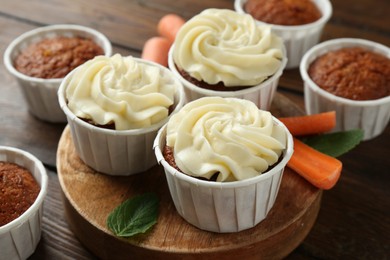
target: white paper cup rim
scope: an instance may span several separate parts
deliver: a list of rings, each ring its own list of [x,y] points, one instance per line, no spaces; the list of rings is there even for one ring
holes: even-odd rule
[[[165,137],[166,133],[167,124],[164,125],[159,131],[154,142],[153,146],[156,156],[158,163],[163,165],[164,168],[172,175],[184,181],[198,185],[203,187],[216,188],[238,188],[247,186],[261,181],[268,178],[273,175],[276,174],[282,170],[290,159],[293,153],[293,141],[292,136],[283,123],[274,117],[274,122],[279,125],[282,126],[286,133],[287,147],[284,153],[281,161],[270,170],[266,172],[255,177],[249,178],[244,180],[228,182],[216,182],[205,180],[195,178],[185,174],[177,170],[170,165],[165,159],[162,153],[162,147],[161,146],[165,145],[165,140],[161,139]]]
[[[182,80],[186,82],[186,86],[190,89],[195,92],[200,93],[206,96],[234,97],[238,95],[244,95],[252,93],[255,91],[266,87],[272,82],[279,79],[283,72],[283,71],[287,64],[288,59],[286,53],[285,48],[283,44],[283,57],[280,66],[276,72],[272,76],[268,78],[264,81],[256,85],[247,87],[245,89],[229,91],[230,90],[222,91],[212,90],[200,87],[190,82],[183,77],[181,75],[177,69],[173,58],[174,43],[169,50],[168,61],[169,69]]]
[[[71,120],[80,125],[92,131],[106,133],[106,134],[122,136],[120,135],[139,135],[154,131],[158,129],[169,120],[170,117],[179,110],[184,103],[184,91],[181,83],[174,75],[170,78],[176,82],[176,84],[179,88],[177,93],[179,97],[177,101],[175,100],[176,105],[174,109],[168,116],[168,117],[148,127],[135,129],[123,130],[108,129],[93,125],[79,118],[68,108],[67,103],[65,97],[65,90],[68,82],[71,78],[75,70],[67,75],[61,83],[58,91],[58,95],[59,103],[61,108],[67,116]],[[132,58],[139,62],[149,64],[157,67],[162,70],[166,73],[172,74],[170,70],[160,64],[139,58]]]
[[[286,31],[290,30],[292,31],[297,30],[295,31],[307,30],[324,24],[329,20],[332,15],[333,10],[331,4],[329,0],[319,0],[317,1],[322,1],[325,5],[324,9],[321,8],[320,11],[322,14],[321,18],[311,23],[300,25],[280,25],[268,23],[262,21],[256,20],[260,23],[264,24],[269,25],[274,29],[280,31]],[[234,5],[235,9],[238,13],[249,14],[243,9],[243,5],[248,1],[246,0],[235,0]],[[314,3],[318,6],[315,0]]]
[[[41,177],[40,191],[36,199],[32,205],[21,215],[17,218],[6,224],[0,227],[0,234],[8,232],[15,227],[19,226],[20,224],[25,222],[30,216],[42,203],[46,195],[47,191],[48,182],[48,178],[45,167],[43,166],[42,162],[33,155],[32,154],[17,148],[6,146],[0,146],[0,153],[11,153],[18,154],[24,157],[33,162],[38,169],[40,173]],[[12,162],[16,164],[18,162]],[[11,162],[13,161],[6,161]]]
[[[334,39],[323,42],[314,46],[305,53],[300,64],[300,73],[302,78],[308,85],[312,89],[321,95],[331,100],[333,100],[343,104],[346,104],[352,106],[361,106],[366,107],[371,106],[375,106],[383,104],[390,102],[390,96],[384,97],[379,99],[371,100],[353,100],[337,96],[328,92],[317,85],[310,77],[308,73],[308,69],[311,63],[318,57],[330,51],[337,50],[346,47],[362,47],[383,55],[390,58],[390,48],[376,42],[371,41],[363,39],[355,38],[337,38],[339,39]]]
[[[94,29],[87,27],[79,25],[73,24],[55,24],[57,25],[52,25],[40,27],[26,32],[22,34],[16,38],[9,44],[4,53],[4,63],[8,71],[16,77],[24,80],[32,82],[37,84],[48,83],[60,84],[63,78],[52,78],[48,79],[33,77],[27,75],[16,70],[13,65],[13,61],[11,55],[15,48],[20,44],[27,39],[35,36],[35,35],[43,33],[67,31],[76,31],[85,32],[98,38],[103,44],[103,50],[106,56],[111,56],[112,50],[111,43],[105,35],[98,31]]]

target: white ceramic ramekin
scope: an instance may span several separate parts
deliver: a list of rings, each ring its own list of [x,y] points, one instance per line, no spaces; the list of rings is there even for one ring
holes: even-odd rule
[[[164,168],[171,196],[177,211],[187,222],[203,230],[220,233],[237,232],[254,227],[260,222],[265,219],[268,213],[273,206],[277,196],[282,178],[284,169],[293,152],[293,142],[292,137],[287,129],[281,122],[274,118],[274,123],[282,126],[286,133],[287,147],[283,153],[283,159],[273,168],[267,172],[255,177],[241,181],[227,182],[217,182],[201,180],[187,175],[176,170],[166,161],[162,153],[164,147],[166,142],[166,126],[162,127],[157,136],[154,143],[154,148],[157,160]]]
[[[332,6],[329,0],[313,0],[313,1],[321,12],[323,16],[318,20],[312,23],[303,25],[291,26],[278,25],[270,24],[257,20],[258,24],[266,24],[271,26],[274,33],[280,36],[283,40],[286,47],[288,60],[286,67],[286,69],[296,68],[299,67],[300,62],[302,58],[306,51],[318,43],[320,39],[323,29],[325,25],[330,18],[332,14]],[[235,10],[239,13],[246,13],[244,7],[247,0],[235,0],[234,6]]]
[[[58,95],[60,105],[66,115],[71,131],[72,138],[79,156],[83,162],[95,170],[109,175],[124,176],[142,172],[154,166],[157,162],[153,152],[153,142],[160,127],[164,125],[172,115],[178,111],[184,105],[184,92],[180,81],[174,76],[170,70],[156,63],[140,59],[134,58],[137,61],[159,67],[162,73],[168,73],[176,86],[174,109],[167,118],[150,127],[141,129],[121,130],[115,130],[98,127],[88,123],[74,115],[68,107],[65,95],[66,88],[68,83],[71,79],[73,72],[67,75],[61,84]]]
[[[304,89],[305,107],[308,114],[313,114],[328,111],[335,110],[337,119],[334,131],[342,131],[354,129],[360,129],[364,130],[364,140],[369,140],[381,134],[389,122],[390,116],[390,96],[375,100],[363,101],[356,101],[336,96],[319,87],[310,77],[308,73],[308,69],[311,63],[318,57],[328,52],[346,47],[361,47],[383,55],[390,58],[390,48],[375,42],[362,39],[350,38],[341,38],[327,41],[319,44],[310,49],[303,57],[300,67],[301,76],[304,82]]]
[[[0,259],[26,259],[34,252],[41,237],[41,230],[43,211],[43,203],[47,192],[48,180],[46,171],[41,161],[31,154],[25,151],[16,148],[4,146],[0,146],[0,161],[11,162],[23,167],[30,171],[40,186],[40,191],[35,201],[21,216],[5,225],[0,227]]]
[[[4,56],[4,64],[7,69],[17,80],[28,106],[29,111],[36,117],[42,120],[55,123],[58,122],[66,122],[66,118],[58,103],[57,92],[63,78],[49,79],[36,78],[28,76],[16,70],[13,65],[13,61],[21,51],[32,44],[47,38],[53,38],[59,36],[73,37],[76,36],[91,39],[102,47],[106,56],[111,56],[112,52],[112,47],[110,41],[101,33],[93,29],[78,25],[63,24],[59,25],[52,25],[38,28],[27,32],[21,35],[11,42],[5,51]]]
[[[180,81],[183,85],[186,98],[186,103],[203,97],[209,96],[230,97],[240,98],[252,101],[254,103],[258,106],[259,109],[265,110],[269,110],[276,90],[278,85],[279,80],[287,63],[287,59],[284,53],[281,65],[274,75],[258,85],[244,89],[235,91],[218,91],[206,89],[199,87],[188,81],[179,73],[174,62],[173,57],[173,45],[169,52],[168,60],[169,68]]]

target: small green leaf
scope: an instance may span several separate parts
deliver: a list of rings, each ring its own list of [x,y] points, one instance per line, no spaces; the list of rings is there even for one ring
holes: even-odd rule
[[[363,130],[357,129],[352,130],[340,132],[330,133],[314,136],[304,138],[302,141],[313,148],[330,156],[337,157],[349,151],[353,148],[360,143],[363,138],[364,133]]]
[[[132,198],[127,200],[120,205],[111,212],[107,219],[107,225],[110,230],[116,235],[122,237],[129,237],[140,233],[144,233],[152,227],[157,222],[159,202],[157,195],[153,193],[147,193],[145,194],[136,196]]]

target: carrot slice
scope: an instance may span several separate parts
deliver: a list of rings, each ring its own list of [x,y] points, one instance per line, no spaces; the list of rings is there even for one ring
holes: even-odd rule
[[[330,131],[335,127],[336,123],[336,111],[328,111],[330,112],[325,112],[317,114],[301,116],[289,117],[283,117],[278,119],[287,126],[290,132],[294,136],[298,136],[318,134]]]
[[[153,61],[167,67],[168,65],[168,54],[171,44],[166,38],[160,37],[152,37],[145,42],[142,53],[141,58],[145,59],[146,60]]]
[[[177,33],[181,27],[185,22],[185,20],[181,17],[175,14],[168,14],[164,16],[160,19],[160,20],[157,27],[158,34],[166,38],[172,43],[174,42]]]
[[[317,187],[321,189],[327,190],[333,187],[337,182],[340,176],[342,168],[342,162],[335,158],[322,153],[316,150],[305,144],[301,141],[295,138],[294,139],[294,152],[291,158],[288,163],[288,166],[312,184]]]

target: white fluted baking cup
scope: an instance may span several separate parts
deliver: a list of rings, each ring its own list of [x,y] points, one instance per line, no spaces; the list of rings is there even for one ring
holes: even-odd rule
[[[184,78],[178,71],[174,62],[172,53],[173,53],[174,46],[172,46],[169,51],[168,60],[169,68],[180,81],[183,85],[186,98],[186,102],[189,102],[198,99],[202,97],[211,96],[228,97],[232,97],[245,99],[251,101],[257,105],[259,109],[265,110],[269,110],[277,88],[279,80],[287,63],[287,59],[284,50],[283,54],[283,58],[280,66],[278,70],[269,78],[263,82],[258,85],[235,91],[219,91],[211,90],[199,87],[190,82]]]
[[[37,182],[40,186],[40,191],[34,203],[20,216],[16,219],[0,227],[0,259],[26,259],[34,252],[41,237],[41,230],[43,211],[43,203],[47,192],[48,180],[46,171],[41,161],[31,154],[25,151],[16,148],[5,146],[0,146],[0,161],[11,162],[23,167],[30,171]]]
[[[332,6],[329,0],[313,0],[314,3],[322,13],[322,17],[318,20],[312,23],[308,24],[292,26],[278,25],[271,24],[256,20],[258,24],[269,25],[272,27],[272,31],[283,39],[286,48],[288,61],[285,69],[298,68],[301,60],[306,51],[318,43],[322,34],[323,28],[330,18],[332,14]],[[234,7],[238,13],[246,13],[244,7],[247,0],[235,0]]]
[[[66,86],[71,79],[73,72],[67,75],[59,88],[58,97],[60,105],[67,117],[67,120],[71,130],[71,135],[78,154],[83,162],[95,170],[109,175],[122,176],[127,176],[145,171],[153,166],[157,163],[153,150],[153,142],[160,127],[166,123],[170,117],[178,111],[184,105],[184,94],[182,86],[179,80],[166,68],[155,63],[140,59],[134,58],[139,62],[150,64],[159,67],[162,73],[169,73],[173,83],[177,86],[174,98],[174,109],[167,118],[147,128],[126,130],[115,130],[98,127],[88,123],[74,115],[68,107],[65,95]]]
[[[293,152],[293,141],[291,135],[283,124],[274,118],[276,124],[282,125],[286,133],[287,147],[283,154],[283,159],[273,168],[267,172],[255,177],[241,181],[227,182],[217,182],[201,180],[182,173],[173,168],[165,159],[162,152],[166,142],[166,125],[162,127],[157,136],[154,143],[154,148],[157,160],[164,168],[165,173],[171,196],[177,211],[187,222],[203,230],[220,233],[238,232],[247,229],[252,228],[265,219],[268,213],[273,206],[277,196],[282,178],[284,169]]]
[[[390,58],[390,48],[378,43],[362,39],[352,38],[340,38],[321,43],[310,49],[303,57],[300,67],[301,76],[304,82],[304,94],[306,113],[313,114],[334,110],[336,111],[336,126],[333,131],[344,131],[354,129],[360,129],[364,130],[364,140],[369,140],[381,134],[389,122],[390,116],[390,96],[385,97],[380,99],[364,101],[357,101],[339,97],[328,92],[321,88],[312,80],[308,74],[308,69],[311,63],[318,57],[323,55],[327,52],[347,47],[361,47],[380,54]]]
[[[61,25],[52,25],[38,28],[27,32],[21,35],[11,42],[4,53],[4,64],[7,69],[17,80],[28,106],[30,113],[42,120],[55,123],[60,122],[66,122],[66,118],[58,103],[57,92],[63,78],[47,79],[37,78],[28,76],[16,70],[13,65],[13,61],[25,48],[46,38],[53,38],[59,36],[74,37],[76,36],[90,39],[101,46],[106,56],[111,56],[112,52],[112,47],[110,41],[102,33],[90,28],[78,25],[59,24]]]

